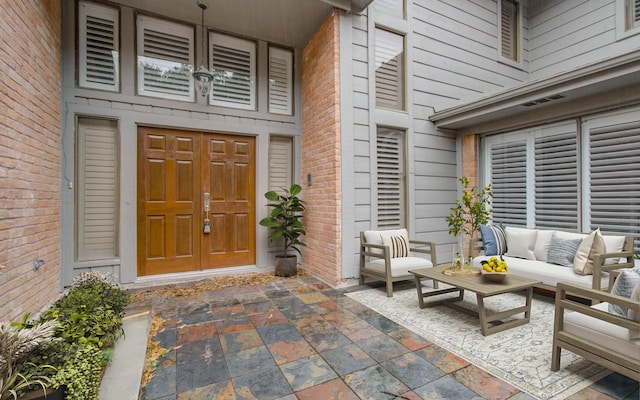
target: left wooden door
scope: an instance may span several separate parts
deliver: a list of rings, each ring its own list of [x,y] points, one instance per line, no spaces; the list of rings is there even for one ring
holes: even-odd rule
[[[138,131],[138,244],[138,276],[190,271],[255,263],[255,139],[251,137],[193,132],[156,128],[141,127]],[[208,213],[204,206],[205,194],[210,200]],[[209,220],[209,229],[205,230],[205,220]]]

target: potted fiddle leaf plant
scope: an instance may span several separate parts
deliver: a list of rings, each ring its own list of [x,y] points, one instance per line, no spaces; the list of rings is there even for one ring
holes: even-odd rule
[[[466,176],[459,179],[462,186],[462,197],[455,200],[455,206],[450,208],[451,212],[446,218],[449,229],[449,235],[457,236],[461,233],[469,237],[468,258],[467,256],[464,263],[469,265],[473,256],[472,252],[476,234],[480,229],[480,225],[486,225],[490,220],[492,211],[490,207],[492,196],[491,185],[487,185],[480,190],[475,185],[471,186],[470,181]]]
[[[276,256],[276,262],[275,275],[285,277],[297,275],[297,255],[291,251],[294,251],[301,255],[300,246],[306,246],[306,244],[300,240],[300,237],[305,234],[301,220],[302,213],[305,209],[304,201],[298,197],[302,189],[300,185],[296,184],[292,184],[289,189],[283,188],[282,195],[274,191],[269,191],[265,193],[265,198],[270,202],[266,205],[272,208],[270,214],[258,223],[270,229],[270,242],[281,240],[282,246],[282,253]]]

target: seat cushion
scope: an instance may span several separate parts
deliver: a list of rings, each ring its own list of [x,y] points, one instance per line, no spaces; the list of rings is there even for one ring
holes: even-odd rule
[[[568,332],[577,336],[599,344],[608,349],[616,351],[640,359],[640,340],[633,340],[629,337],[633,334],[627,329],[611,323],[576,312],[572,312],[566,311],[564,321],[564,331]],[[608,303],[600,303],[591,307],[607,312],[609,304]]]
[[[409,271],[422,268],[434,267],[431,261],[420,257],[404,257],[402,258],[395,258],[390,260],[391,268],[391,276],[395,278],[396,277],[410,275]],[[385,273],[385,263],[383,259],[378,259],[364,263],[365,267],[380,273]]]

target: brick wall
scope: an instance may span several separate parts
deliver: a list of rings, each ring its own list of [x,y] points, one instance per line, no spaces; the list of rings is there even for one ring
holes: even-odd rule
[[[340,141],[339,82],[339,15],[334,11],[305,47],[302,56],[302,179],[303,187],[302,196],[306,203],[306,210],[303,221],[307,234],[304,239],[308,247],[303,248],[302,267],[330,284],[334,284],[341,280],[341,214],[340,210],[341,198],[341,187],[340,168],[341,164]],[[312,173],[312,186],[306,185],[308,173]]]
[[[470,135],[466,135],[462,137],[462,176],[468,177],[472,185],[478,185],[478,136],[472,134]]]
[[[26,312],[37,312],[59,293],[60,257],[61,88],[61,0],[42,1],[4,1],[0,2],[0,104],[0,264],[5,266],[0,275],[0,320],[15,320]],[[32,271],[34,259],[42,259],[46,263],[36,272]]]

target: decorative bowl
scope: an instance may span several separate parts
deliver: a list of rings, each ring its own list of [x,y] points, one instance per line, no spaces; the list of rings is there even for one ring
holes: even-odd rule
[[[507,270],[508,271],[502,272],[489,272],[482,270],[482,275],[486,277],[488,280],[496,282],[500,282],[504,281],[507,276],[511,274],[511,272]]]

